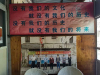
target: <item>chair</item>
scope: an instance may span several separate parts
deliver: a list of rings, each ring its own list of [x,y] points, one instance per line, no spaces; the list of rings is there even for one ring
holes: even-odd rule
[[[59,71],[58,75],[83,75],[83,73],[78,69],[74,67],[68,66],[63,68]]]
[[[36,68],[34,68],[27,70],[25,73],[25,75],[49,75],[47,74],[41,70]]]

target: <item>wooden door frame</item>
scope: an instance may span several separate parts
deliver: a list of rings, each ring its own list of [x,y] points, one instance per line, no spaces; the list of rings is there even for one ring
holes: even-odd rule
[[[89,75],[87,74],[92,75],[96,75],[95,72],[96,64],[95,66],[96,58],[96,52],[95,54],[96,51],[95,50],[97,49],[93,48],[91,51],[91,48],[85,48],[84,42],[85,40],[85,43],[88,38],[89,42],[92,42],[90,43],[92,47],[93,46],[92,43],[94,43],[94,47],[96,46],[95,43],[96,45],[95,38],[96,40],[95,35],[78,35],[77,38],[80,38],[76,41],[80,42],[81,45],[78,45],[76,46],[77,52],[77,53],[79,57],[78,57],[77,58],[78,63],[77,61],[78,68],[85,74],[83,75]],[[20,75],[21,67],[21,36],[11,36],[10,42],[11,48],[11,61],[12,75]],[[79,56],[80,54],[78,51],[81,50],[79,51],[84,52],[84,50],[88,49],[90,52],[94,52],[93,58],[91,55],[87,57],[91,58],[88,60],[90,61],[88,61],[84,59],[83,60],[83,56],[87,55],[85,54],[84,54],[80,56]],[[91,69],[85,66],[83,66],[81,65],[86,65],[86,63],[81,63],[83,62],[87,62],[87,63],[91,62],[91,65],[88,67],[91,67]],[[91,37],[93,38],[89,40],[89,37]],[[86,73],[85,70],[88,70]],[[84,47],[82,48],[80,48],[80,47]],[[93,40],[95,41],[92,41]],[[78,48],[79,47],[78,49],[77,46]]]

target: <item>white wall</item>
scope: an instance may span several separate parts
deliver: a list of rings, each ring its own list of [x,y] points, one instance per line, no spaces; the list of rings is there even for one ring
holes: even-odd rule
[[[40,37],[30,37],[30,43],[40,43]]]
[[[3,37],[0,37],[0,43],[3,43]]]
[[[22,49],[21,51],[22,55],[22,59],[21,66],[24,66],[22,65],[27,66],[28,64],[28,54],[29,50],[27,49]],[[25,61],[26,59],[26,63],[24,63]]]
[[[7,47],[1,47],[0,50],[0,75],[8,75],[7,72]]]
[[[73,43],[77,44],[76,43],[76,36],[73,36]]]
[[[52,37],[50,36],[46,36],[45,38],[44,36],[43,43],[66,43],[64,42],[68,41],[66,42],[69,43],[69,39],[73,36],[65,36],[67,37],[63,36],[57,36],[57,38],[56,39],[52,39]],[[40,43],[40,37],[30,37],[30,43]],[[75,43],[76,38],[75,37],[77,36],[74,36],[74,39],[73,39]],[[61,42],[61,38],[62,38],[62,42]]]
[[[45,36],[43,40],[42,38],[44,44],[44,48],[67,48],[67,44],[63,44],[66,42],[69,43],[69,40],[72,36],[57,36],[57,38],[56,39],[52,39],[52,37],[50,36]],[[30,43],[36,43],[40,44],[40,37],[30,37]],[[25,43],[25,37],[21,37],[21,44]],[[73,43],[76,43],[76,36],[73,36],[73,37]],[[47,44],[44,43],[49,43]],[[57,44],[54,43],[59,43]],[[51,43],[51,44],[50,45],[50,43]]]
[[[70,49],[71,53],[72,61],[73,66],[76,66],[77,64],[77,55],[76,44],[74,43],[68,43],[67,46],[67,48],[72,48]]]
[[[65,43],[67,40],[67,43],[69,43],[69,39],[73,36],[65,36],[67,37],[63,36],[57,36],[57,38],[56,39],[52,39],[52,37],[44,37],[46,38],[45,43]],[[62,42],[61,40],[62,38]]]
[[[59,47],[63,48],[67,48],[67,44],[63,44],[66,42],[69,43],[69,39],[73,36],[65,36],[67,37],[63,36],[60,36],[55,39],[50,38],[52,37],[45,37],[45,39],[42,39],[45,41],[43,43],[60,43],[58,44],[45,44],[44,47],[45,48],[61,48]],[[75,42],[76,38],[74,37],[73,41]]]
[[[21,37],[21,44],[24,44],[25,42],[25,37]]]
[[[92,0],[86,0],[83,2],[92,2]]]

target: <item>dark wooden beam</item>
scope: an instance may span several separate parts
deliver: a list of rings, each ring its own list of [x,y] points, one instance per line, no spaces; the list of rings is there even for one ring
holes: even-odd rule
[[[100,47],[95,48],[99,50],[100,50]]]
[[[43,48],[42,51],[59,51],[57,50],[66,51],[70,51],[71,48]],[[29,49],[29,51],[40,51],[40,49]]]
[[[59,36],[73,36],[86,35],[94,35],[94,33],[88,33],[84,34],[86,33],[80,34],[81,33],[77,34],[79,33],[75,34],[45,34],[33,35],[35,34],[31,35],[8,35],[8,37],[17,36],[22,36],[20,37],[27,36],[31,36],[29,37],[35,36],[33,37],[38,36],[42,36],[40,37],[47,36],[56,36],[54,35]]]

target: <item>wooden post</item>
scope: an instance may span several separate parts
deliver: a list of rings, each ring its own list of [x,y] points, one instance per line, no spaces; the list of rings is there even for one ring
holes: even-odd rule
[[[80,69],[83,73],[85,75],[96,75],[96,64],[95,66],[96,62],[96,43],[95,38],[96,40],[95,35],[79,35],[81,36],[77,36],[77,43],[76,41],[77,45],[76,43],[77,53],[77,65],[78,69]]]
[[[21,63],[21,37],[19,36],[12,36],[10,41],[11,43],[11,65],[12,71],[12,75],[20,75]]]

